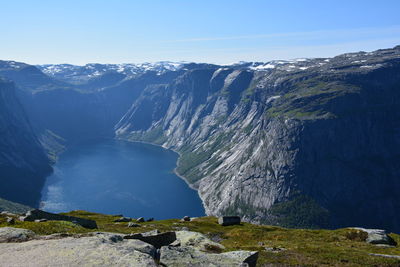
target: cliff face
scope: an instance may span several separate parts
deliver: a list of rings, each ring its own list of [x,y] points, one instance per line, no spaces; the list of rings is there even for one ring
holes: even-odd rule
[[[119,138],[152,142],[178,151],[181,155],[177,170],[193,186],[197,188],[209,215],[240,214],[250,221],[295,226],[333,227],[359,225],[399,230],[400,218],[396,212],[399,208],[400,170],[399,166],[400,154],[400,47],[368,53],[347,54],[330,59],[320,59],[272,64],[261,71],[242,67],[223,68],[212,66],[189,70],[169,85],[147,87],[116,127],[116,134]]]
[[[106,86],[98,88],[101,89],[90,92],[82,92],[79,87],[71,89],[61,88],[50,90],[46,90],[36,91],[31,94],[26,94],[21,96],[22,101],[29,114],[30,118],[34,123],[36,132],[41,136],[48,130],[65,139],[68,144],[84,142],[90,139],[103,138],[114,138],[114,126],[126,112],[134,101],[148,84],[153,83],[160,83],[170,81],[179,74],[171,73],[163,75],[159,75],[153,72],[149,72],[126,80],[118,82],[112,86]]]
[[[161,71],[154,70],[137,72],[131,68],[121,74],[112,73],[111,77],[107,66],[100,66],[104,76],[92,77],[85,72],[93,68],[85,67],[83,71],[64,64],[62,82],[38,74],[37,70],[20,63],[0,62],[0,74],[15,79],[16,84],[25,91],[20,97],[38,136],[52,149],[57,146],[58,135],[70,144],[101,137],[114,137],[134,141],[145,141],[171,148],[180,153],[177,171],[192,187],[197,188],[208,215],[240,215],[247,221],[299,227],[336,227],[360,225],[400,231],[399,203],[400,175],[400,47],[390,49],[341,55],[330,59],[307,59],[221,66],[205,64],[188,64],[169,70],[163,67]],[[14,166],[35,173],[42,165],[43,152],[35,139],[22,111],[16,111],[11,101],[3,100],[1,115],[4,130],[2,161],[4,166]],[[14,176],[21,181],[37,181],[35,192],[24,192],[37,201],[42,181],[22,173]],[[37,83],[28,83],[19,70],[26,68]],[[1,188],[2,192],[10,194],[21,183],[17,182],[7,189]],[[49,71],[60,66],[47,66],[44,70]],[[81,83],[64,85],[72,79]]]
[[[0,188],[0,196],[10,200],[34,206],[36,206],[40,197],[40,190],[44,184],[45,178],[51,171],[50,163],[40,144],[32,130],[28,119],[20,103],[17,99],[15,91],[16,90],[13,84],[0,79],[0,176],[1,185]]]

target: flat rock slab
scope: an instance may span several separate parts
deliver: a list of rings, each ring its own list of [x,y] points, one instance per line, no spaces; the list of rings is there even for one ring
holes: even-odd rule
[[[67,221],[75,223],[80,225],[83,227],[93,229],[97,228],[97,223],[93,220],[85,219],[77,217],[57,214],[51,213],[36,209],[29,211],[22,217],[21,218],[22,221],[32,221],[44,219],[49,220],[54,220]]]
[[[166,266],[183,267],[189,266],[194,267],[200,267],[204,266],[213,267],[218,267],[247,266],[252,267],[256,266],[256,264],[258,257],[258,252],[246,251],[237,251],[222,253],[220,254],[206,253],[191,247],[176,247],[166,246],[161,248],[160,255],[160,263],[166,265]]]
[[[398,244],[389,236],[385,230],[379,229],[375,229],[355,228],[351,228],[354,229],[359,230],[367,233],[368,235],[366,242],[373,244],[386,245],[394,246]]]
[[[176,240],[176,233],[174,232],[169,232],[161,233],[157,230],[153,230],[153,231],[142,233],[133,234],[124,236],[124,239],[137,239],[152,245],[157,248],[161,248],[162,246],[166,246],[170,244]]]
[[[221,251],[226,248],[222,245],[218,243],[214,242],[204,235],[200,233],[196,232],[188,231],[177,231],[176,233],[176,237],[179,242],[181,246],[191,246],[203,251]]]
[[[1,227],[0,230],[0,243],[13,242],[23,242],[31,239],[37,235],[33,232],[33,231],[25,229],[20,228],[6,227]]]
[[[71,237],[49,240],[33,240],[21,243],[0,243],[0,266],[67,266],[72,267],[93,266],[131,266],[135,267],[150,266],[157,266],[153,258],[155,254],[155,248],[152,246],[139,240],[124,240],[121,235],[103,233],[99,233],[91,236],[77,238]]]

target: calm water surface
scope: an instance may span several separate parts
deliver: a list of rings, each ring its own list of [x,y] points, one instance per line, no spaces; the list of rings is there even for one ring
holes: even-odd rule
[[[177,159],[177,154],[159,147],[146,144],[111,140],[104,140],[98,142],[70,148],[60,156],[59,161],[55,164],[53,175],[49,176],[43,191],[42,209],[52,212],[64,212],[79,209],[109,214],[121,214],[132,217],[152,217],[156,219],[179,218],[185,216],[204,216],[204,209],[196,191],[192,190],[184,181],[173,173]]]

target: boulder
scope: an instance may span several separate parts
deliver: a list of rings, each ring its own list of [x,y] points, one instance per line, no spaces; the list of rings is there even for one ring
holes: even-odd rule
[[[362,231],[367,233],[368,235],[366,241],[367,242],[372,244],[381,245],[385,245],[396,246],[397,244],[387,233],[385,230],[379,229],[374,229],[356,228],[352,228],[354,229]]]
[[[235,251],[217,254],[213,253],[206,253],[192,247],[181,247],[163,246],[160,251],[160,263],[166,266],[182,267],[191,266],[207,266],[220,267],[243,266],[248,266],[252,267],[256,266],[256,264],[258,257],[258,252],[246,251]]]
[[[137,239],[152,245],[157,248],[162,248],[160,247],[168,245],[170,244],[176,240],[176,233],[174,232],[167,232],[161,233],[157,230],[153,230],[153,231],[142,233],[138,233],[127,235],[124,236],[124,239]]]
[[[241,218],[238,216],[223,216],[218,218],[218,223],[223,226],[236,225],[240,225],[241,221]]]
[[[35,220],[35,222],[46,222],[49,220],[45,219],[39,219]]]
[[[219,252],[226,248],[222,245],[218,243],[214,242],[204,235],[200,233],[196,232],[188,231],[177,231],[176,234],[176,238],[180,243],[181,246],[191,246],[198,249],[202,251],[208,251]]]
[[[150,218],[145,221],[150,222],[154,221],[154,218]]]
[[[11,217],[7,217],[6,221],[7,221],[8,224],[15,224],[15,219]]]
[[[180,220],[183,221],[191,221],[191,218],[189,216],[185,216]]]
[[[15,242],[23,242],[31,239],[37,235],[33,232],[33,231],[25,229],[20,228],[6,227],[1,227],[0,230],[0,243]]]
[[[52,220],[69,221],[80,225],[83,227],[92,229],[97,228],[97,223],[93,220],[85,219],[77,217],[57,214],[46,212],[38,209],[34,209],[34,210],[29,211],[22,217],[20,217],[20,220],[25,221],[32,221],[44,219],[48,220]]]
[[[130,222],[132,219],[128,217],[121,217],[115,220],[113,221],[116,222]]]
[[[140,217],[135,221],[140,222],[145,222],[144,218],[142,217]]]
[[[155,248],[149,244],[139,240],[124,240],[121,235],[108,233],[96,233],[88,236],[78,237],[79,236],[54,239],[40,240],[33,240],[21,243],[14,243],[0,244],[0,261],[2,266],[34,266],[51,266],[149,266],[157,266],[154,260],[156,252]]]

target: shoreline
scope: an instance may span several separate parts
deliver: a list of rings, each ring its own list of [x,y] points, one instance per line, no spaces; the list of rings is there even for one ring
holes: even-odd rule
[[[139,143],[146,144],[159,147],[164,149],[169,150],[177,154],[178,154],[178,158],[176,162],[176,166],[173,170],[173,172],[174,174],[185,182],[189,188],[195,191],[199,197],[204,210],[204,214],[207,216],[208,216],[204,204],[204,202],[199,193],[199,190],[189,183],[184,176],[180,175],[177,171],[178,166],[181,156],[181,154],[177,151],[173,149],[169,148],[166,148],[161,145],[145,141],[136,141],[130,140],[123,138],[114,137],[113,139],[116,140],[124,141],[132,143]]]
[[[135,141],[122,138],[113,138],[116,140],[124,141],[132,143],[139,143],[151,145],[156,146],[162,148],[166,150],[169,150],[179,155],[176,163],[176,167],[173,169],[173,173],[183,180],[184,180],[187,185],[193,190],[197,191],[198,194],[198,189],[196,188],[187,181],[186,178],[178,173],[177,170],[179,163],[180,157],[181,159],[181,154],[177,151],[173,149],[164,147],[162,145],[156,144],[150,142],[142,141]],[[199,195],[200,198],[202,202],[204,202],[203,201]]]

